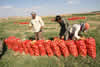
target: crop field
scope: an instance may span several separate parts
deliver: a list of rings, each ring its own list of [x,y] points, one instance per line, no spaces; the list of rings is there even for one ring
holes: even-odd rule
[[[15,53],[15,52],[11,50],[8,50],[6,46],[5,47],[5,43],[3,43],[4,47],[4,51],[1,59],[0,60],[0,67],[100,67],[100,51],[99,53],[100,49],[100,15],[87,15],[83,15],[86,16],[88,18],[84,20],[82,20],[68,21],[70,25],[83,22],[86,22],[90,24],[90,28],[88,32],[87,33],[89,34],[85,34],[83,35],[87,37],[91,37],[95,38],[96,42],[96,50],[97,54],[96,59],[92,59],[91,57],[87,55],[86,58],[84,58],[80,56],[79,55],[76,59],[74,56],[70,55],[70,56],[65,58],[65,57],[62,56],[58,58],[57,56],[47,57],[49,56],[34,56],[26,55],[23,53],[24,54],[19,54],[19,52],[16,56]],[[34,33],[29,29],[27,24],[23,25],[25,24],[19,24],[17,23],[24,22],[28,22],[31,20],[27,18],[25,19],[8,18],[7,20],[3,19],[4,20],[0,20],[0,40],[2,40],[2,43],[4,39],[10,36],[15,36],[22,39],[22,40],[29,39],[34,39]],[[47,39],[53,39],[51,38],[55,37],[59,36],[59,32],[60,26],[55,22],[51,21],[52,18],[55,18],[53,17],[47,16],[49,17],[43,17],[43,18],[45,25],[44,29],[43,30],[43,35],[47,41]],[[67,16],[63,16],[66,20],[70,17],[75,16],[84,16],[82,15],[76,14],[75,15]],[[16,24],[13,23],[17,22],[16,23]]]

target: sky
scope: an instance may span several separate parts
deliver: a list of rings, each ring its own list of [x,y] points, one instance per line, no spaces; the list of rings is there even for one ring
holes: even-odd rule
[[[33,11],[35,11],[38,15],[43,16],[53,15],[64,14],[79,13],[89,12],[94,11],[100,11],[100,0],[0,0],[0,17],[16,16],[30,16],[30,13]]]

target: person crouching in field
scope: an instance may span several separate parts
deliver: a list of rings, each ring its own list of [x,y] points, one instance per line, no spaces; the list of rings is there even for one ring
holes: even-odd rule
[[[1,39],[0,41],[0,59],[1,59],[3,51],[3,45]]]
[[[68,40],[69,36],[68,28],[69,24],[69,23],[64,20],[64,18],[63,18],[59,15],[57,15],[55,19],[56,22],[60,24],[60,28],[61,26],[59,37],[60,35],[60,39]]]
[[[44,23],[41,17],[36,15],[36,14],[37,13],[33,12],[30,14],[32,15],[32,19],[29,24],[29,27],[33,29],[33,31],[35,34],[35,40],[42,40],[43,39],[42,34],[42,30],[44,26]]]
[[[85,32],[89,29],[90,25],[87,23],[83,23],[79,24],[75,24],[71,27],[69,31],[70,31],[70,38],[74,40],[85,39],[85,37],[83,37],[81,33],[84,32]]]

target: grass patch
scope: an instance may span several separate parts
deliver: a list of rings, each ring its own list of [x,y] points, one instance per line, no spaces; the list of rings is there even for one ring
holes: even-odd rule
[[[59,57],[54,56],[50,57],[46,56],[37,56],[39,57],[27,55],[22,54],[18,54],[18,56],[14,56],[13,54],[15,53],[11,50],[7,50],[0,60],[0,67],[99,67],[100,65],[100,51],[99,53],[100,49],[100,27],[99,25],[94,23],[90,23],[91,27],[92,26],[98,27],[97,28],[93,30],[89,30],[88,33],[89,34],[83,34],[87,37],[94,37],[96,41],[96,45],[97,55],[96,60],[93,60],[90,56],[86,56],[86,58],[81,58],[83,57],[79,56],[76,58],[71,55],[70,56],[66,58],[62,56],[58,58]],[[14,22],[10,22],[15,19],[9,19],[9,22],[5,23],[7,22],[3,23],[0,23],[0,38],[3,39],[4,39],[10,36],[15,36],[22,39],[26,38],[27,39],[34,38],[34,33],[32,32],[26,32],[29,31],[28,26],[29,25],[22,25],[16,24],[15,26]],[[43,19],[46,25],[47,23],[48,25],[48,26],[44,28],[44,31],[47,30],[50,32],[43,32],[43,37],[44,35],[45,39],[52,39],[54,37],[59,36],[59,32],[57,32],[56,27],[51,25],[52,24],[56,25],[56,23],[49,23],[51,22],[50,19],[54,18],[52,17],[46,17],[46,18],[44,17]],[[79,23],[85,20],[78,20],[76,21],[71,21],[69,22],[71,25],[77,23]],[[94,20],[99,20],[98,21],[100,20],[96,19],[98,17],[94,15],[89,16],[91,15],[88,15],[88,20],[92,20],[91,16],[93,16]],[[63,17],[67,19],[68,17],[72,17],[70,16],[65,16]],[[18,22],[23,21],[25,20],[18,20]],[[49,27],[50,24],[50,28],[46,28]],[[100,18],[98,15],[99,19],[100,19]],[[81,14],[80,16],[82,16]],[[54,33],[53,31],[54,29]]]
[[[97,14],[91,14],[93,13],[89,14],[72,14],[72,16],[93,16]]]

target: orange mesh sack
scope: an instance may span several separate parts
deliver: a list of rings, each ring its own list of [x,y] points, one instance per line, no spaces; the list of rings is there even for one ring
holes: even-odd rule
[[[93,38],[87,38],[86,41],[87,51],[89,56],[91,56],[94,60],[96,57],[96,46],[95,39]]]
[[[38,45],[41,56],[42,56],[46,55],[46,51],[44,45],[44,40],[38,40]]]
[[[61,56],[61,52],[59,47],[54,40],[53,42],[52,40],[51,46],[55,55],[59,57]]]
[[[36,56],[39,56],[40,54],[38,45],[37,41],[33,41],[35,42],[32,42],[32,46],[31,46],[34,52],[35,57]]]
[[[79,56],[78,55],[78,52],[77,47],[73,40],[66,40],[68,41],[64,41],[66,42],[66,47],[67,45],[70,53],[71,54],[75,57]]]
[[[44,44],[46,51],[48,55],[49,56],[53,56],[53,52],[51,48],[51,46],[50,46],[52,41],[50,40],[48,40],[44,42]]]
[[[82,57],[85,57],[87,54],[87,50],[86,45],[84,40],[76,40],[75,42],[77,46],[79,53]]]
[[[60,47],[61,51],[64,56],[65,57],[69,56],[69,52],[64,40],[60,40],[59,44],[57,45]]]

